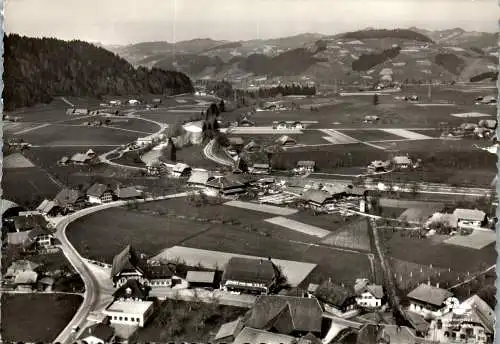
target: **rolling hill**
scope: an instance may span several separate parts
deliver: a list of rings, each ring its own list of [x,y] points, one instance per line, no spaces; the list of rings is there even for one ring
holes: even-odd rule
[[[116,52],[136,64],[165,69],[175,69],[197,79],[227,79],[272,77],[270,78],[288,77],[320,81],[340,80],[350,82],[360,81],[373,82],[378,80],[380,71],[390,68],[396,80],[420,80],[439,79],[444,81],[459,80],[468,81],[478,75],[496,71],[497,58],[490,45],[499,36],[492,33],[481,33],[469,32],[459,29],[444,30],[436,32],[411,28],[391,30],[368,29],[329,36],[309,33],[295,36],[274,39],[231,42],[206,40],[191,41],[175,43],[175,53],[172,45],[166,42],[141,44],[121,48]]]
[[[143,67],[135,68],[124,59],[104,49],[82,41],[66,41],[50,38],[32,38],[12,34],[4,36],[4,87],[3,94],[5,109],[10,110],[21,107],[50,102],[53,96],[87,96],[98,97],[106,95],[136,94],[140,93],[161,94],[168,93],[173,94],[193,91],[192,83],[186,75],[176,71],[168,71],[156,68],[149,70]]]

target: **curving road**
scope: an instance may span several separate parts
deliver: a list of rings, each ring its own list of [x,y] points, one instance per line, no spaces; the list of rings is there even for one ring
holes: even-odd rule
[[[214,140],[216,139],[213,139],[204,147],[203,152],[205,156],[205,157],[219,164],[226,166],[234,166],[234,162],[229,160],[229,157],[227,160],[217,156],[213,151],[214,145],[216,141]]]
[[[84,216],[103,210],[115,207],[126,205],[128,201],[116,201],[80,210],[70,215],[55,219],[55,225],[56,231],[55,236],[61,243],[60,247],[68,260],[81,277],[85,285],[84,300],[72,319],[54,341],[63,344],[68,344],[73,342],[82,332],[88,316],[90,312],[94,311],[102,305],[102,298],[107,296],[108,291],[103,289],[94,273],[88,266],[85,259],[77,251],[68,240],[66,234],[66,228],[72,222]],[[139,203],[175,198],[185,197],[188,193],[184,192],[175,194],[142,200],[138,200]],[[78,333],[72,333],[72,328],[76,326],[81,328]]]

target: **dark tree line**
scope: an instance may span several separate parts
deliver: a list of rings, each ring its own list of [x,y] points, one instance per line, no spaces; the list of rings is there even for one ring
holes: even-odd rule
[[[395,48],[387,49],[380,53],[368,54],[362,54],[359,59],[352,62],[352,69],[355,71],[365,71],[370,69],[375,66],[383,63],[389,59],[393,59],[399,55],[401,48],[396,46]]]
[[[433,42],[429,37],[425,35],[415,31],[407,29],[397,29],[393,30],[381,29],[371,29],[369,30],[364,30],[346,33],[342,35],[342,38],[349,39],[356,39],[360,40],[365,39],[374,39],[393,38],[397,38],[431,43]]]
[[[85,42],[76,40],[70,41],[64,41],[52,38],[32,38],[11,34],[4,36],[4,87],[3,96],[6,110],[12,110],[16,108],[34,105],[38,103],[48,103],[56,96],[86,96],[99,98],[105,95],[122,95],[143,93],[156,94],[176,94],[194,91],[190,78],[181,73],[154,68],[150,70],[144,67],[135,68],[125,60],[106,50]]]

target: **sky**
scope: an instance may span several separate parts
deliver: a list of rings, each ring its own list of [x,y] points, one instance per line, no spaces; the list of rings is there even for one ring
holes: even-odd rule
[[[314,33],[333,34],[367,28],[408,28],[412,26],[429,29],[448,29],[459,27],[469,31],[497,32],[499,28],[500,9],[498,0],[84,0],[4,0],[5,14],[4,31],[35,37],[54,37],[67,40],[76,39],[105,44],[128,44],[149,41],[162,41],[175,42],[197,38],[208,38],[231,41],[290,36],[307,32]]]

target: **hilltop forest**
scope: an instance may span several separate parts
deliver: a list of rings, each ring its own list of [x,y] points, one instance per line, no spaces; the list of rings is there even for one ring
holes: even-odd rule
[[[177,94],[194,91],[191,81],[185,74],[174,71],[167,71],[155,68],[150,70],[144,67],[135,68],[124,59],[104,49],[82,41],[66,41],[50,38],[32,38],[12,34],[4,36],[4,89],[3,94],[4,106],[7,111],[22,107],[32,106],[38,103],[48,103],[56,96],[86,96],[99,98],[105,95],[120,95],[144,93],[153,94]]]

